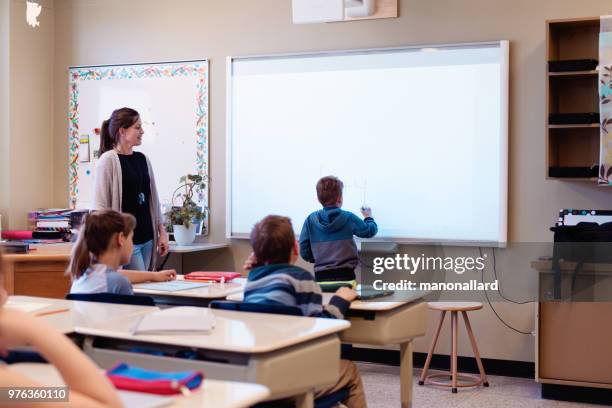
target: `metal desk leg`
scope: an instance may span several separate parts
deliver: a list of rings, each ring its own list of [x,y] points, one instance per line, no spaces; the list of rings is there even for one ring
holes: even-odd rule
[[[308,392],[300,395],[296,397],[296,408],[313,408],[314,406],[314,394],[313,390]]]
[[[401,408],[411,408],[412,406],[413,369],[413,355],[412,340],[400,344],[400,386]]]

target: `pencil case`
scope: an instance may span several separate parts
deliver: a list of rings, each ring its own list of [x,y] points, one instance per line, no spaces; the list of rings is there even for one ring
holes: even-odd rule
[[[192,272],[184,276],[184,280],[201,281],[228,282],[232,281],[233,279],[238,278],[242,276],[239,272],[218,272],[200,271]]]
[[[334,292],[338,290],[339,288],[343,287],[347,287],[353,289],[355,288],[357,283],[354,279],[350,281],[336,281],[322,282],[318,282],[323,292],[329,293],[330,292]]]
[[[165,395],[169,395],[185,393],[189,390],[193,390],[199,387],[204,379],[204,375],[200,372],[196,371],[172,372],[162,372],[147,370],[137,367],[132,367],[125,363],[120,363],[106,372],[107,376],[116,388],[119,389],[147,393]]]

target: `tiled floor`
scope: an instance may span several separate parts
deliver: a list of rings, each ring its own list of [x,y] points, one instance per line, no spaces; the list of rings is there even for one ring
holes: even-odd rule
[[[494,376],[488,376],[490,387],[463,388],[456,394],[452,394],[450,389],[428,385],[420,386],[417,383],[421,370],[416,368],[414,372],[413,397],[413,408],[443,408],[447,407],[460,408],[529,408],[533,407],[544,408],[569,408],[586,407],[601,408],[601,405],[592,405],[540,399],[540,385],[531,379]],[[399,395],[399,367],[365,363],[358,363],[363,380],[369,408],[396,408],[400,406]]]

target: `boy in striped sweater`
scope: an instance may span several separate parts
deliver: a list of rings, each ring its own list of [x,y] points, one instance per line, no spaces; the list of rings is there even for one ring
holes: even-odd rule
[[[322,305],[322,292],[311,273],[292,264],[299,258],[297,244],[290,219],[282,216],[269,215],[255,225],[249,237],[254,251],[243,265],[249,274],[244,293],[244,302],[294,306],[300,308],[304,316],[335,318],[343,318],[352,300],[356,299],[356,292],[348,288],[340,288],[326,305]],[[341,360],[339,379],[335,386],[315,392],[315,398],[349,387],[349,395],[343,403],[350,408],[359,408],[366,407],[365,397],[360,375],[356,366],[348,360]]]

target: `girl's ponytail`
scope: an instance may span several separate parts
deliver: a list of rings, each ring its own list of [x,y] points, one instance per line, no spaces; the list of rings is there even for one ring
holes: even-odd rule
[[[86,235],[88,234],[87,227],[87,223],[89,216],[87,216],[78,234],[77,240],[73,248],[70,261],[65,274],[71,276],[72,281],[79,278],[91,264],[91,257],[90,252],[87,246],[87,242]]]

